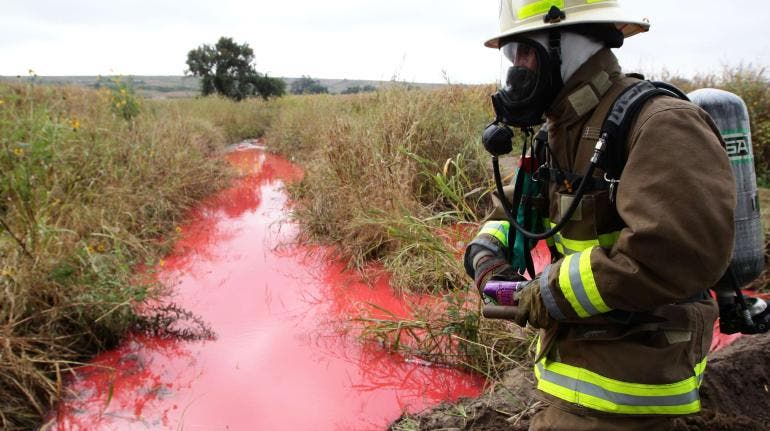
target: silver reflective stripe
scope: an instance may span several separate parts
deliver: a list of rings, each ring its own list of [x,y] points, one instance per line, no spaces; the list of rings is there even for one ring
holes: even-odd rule
[[[686,405],[699,400],[698,388],[682,394],[663,396],[645,396],[625,394],[607,390],[597,385],[565,376],[546,370],[543,364],[540,362],[537,366],[541,375],[541,379],[576,392],[580,394],[584,394],[608,401],[617,405],[645,407],[662,406],[675,406]]]
[[[551,265],[547,265],[540,277],[540,293],[544,303],[551,317],[557,320],[565,320],[566,316],[562,312],[558,306],[548,284],[549,274],[551,269]]]
[[[582,252],[573,256],[570,263],[569,272],[569,278],[573,292],[574,292],[575,296],[586,312],[591,316],[595,316],[601,314],[594,306],[588,298],[580,273],[580,259],[583,253]],[[591,253],[590,249],[586,252]]]

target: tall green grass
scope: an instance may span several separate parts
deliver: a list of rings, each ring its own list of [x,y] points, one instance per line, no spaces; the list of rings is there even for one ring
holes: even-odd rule
[[[64,392],[62,381],[71,368],[98,351],[114,345],[130,328],[154,329],[151,322],[167,322],[169,316],[188,318],[181,309],[163,309],[149,320],[135,314],[135,306],[159,294],[161,287],[151,281],[152,268],[169,248],[186,212],[197,200],[225,185],[231,173],[218,155],[228,141],[260,134],[264,127],[261,107],[250,102],[238,105],[218,99],[190,100],[176,104],[140,100],[124,85],[98,91],[75,88],[28,85],[0,85],[0,254],[0,419],[1,429],[32,429]],[[146,267],[148,276],[137,275],[137,267]]]

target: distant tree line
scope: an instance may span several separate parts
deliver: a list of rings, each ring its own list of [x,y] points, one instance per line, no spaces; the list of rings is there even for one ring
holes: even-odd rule
[[[365,92],[373,92],[377,90],[376,86],[371,85],[367,85],[361,86],[356,85],[356,86],[347,87],[346,89],[341,92],[341,94],[355,94]]]
[[[291,83],[290,88],[290,92],[295,95],[306,94],[326,94],[329,92],[327,87],[322,85],[319,80],[312,79],[310,76],[302,76],[301,78],[297,79]]]

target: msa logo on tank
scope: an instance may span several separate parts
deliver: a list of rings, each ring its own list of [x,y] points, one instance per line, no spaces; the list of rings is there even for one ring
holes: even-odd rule
[[[733,132],[724,134],[723,138],[726,144],[726,149],[731,162],[740,162],[751,161],[753,157],[751,149],[751,143],[749,135],[745,132]]]

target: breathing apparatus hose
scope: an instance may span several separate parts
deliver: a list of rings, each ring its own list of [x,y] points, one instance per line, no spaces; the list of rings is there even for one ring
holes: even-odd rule
[[[607,134],[605,132],[597,143],[589,165],[576,191],[575,196],[567,210],[562,216],[559,222],[551,229],[543,233],[537,233],[529,231],[517,223],[518,202],[521,198],[521,175],[517,175],[517,180],[514,190],[513,208],[505,197],[500,170],[498,156],[492,155],[494,177],[496,185],[496,190],[510,224],[520,233],[526,238],[532,240],[540,240],[550,238],[559,232],[573,216],[585,193],[587,185],[605,150]]]

